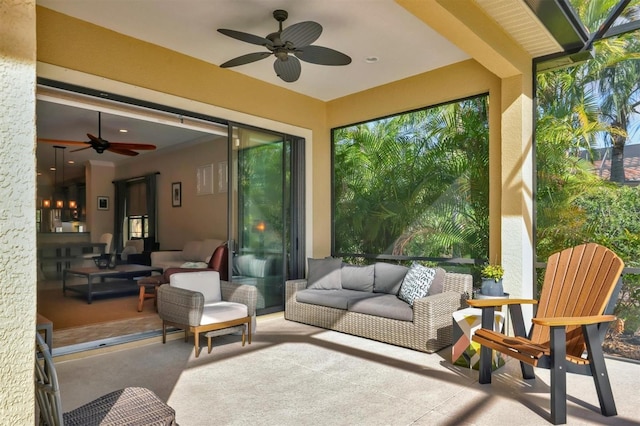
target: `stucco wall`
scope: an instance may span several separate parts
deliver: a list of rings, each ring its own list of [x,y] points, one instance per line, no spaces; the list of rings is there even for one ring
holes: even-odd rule
[[[21,0],[3,0],[0,4],[0,93],[0,165],[0,229],[0,361],[0,418],[4,425],[34,425],[34,390],[33,373],[36,294],[35,165],[35,48],[36,44],[35,23],[35,1]]]

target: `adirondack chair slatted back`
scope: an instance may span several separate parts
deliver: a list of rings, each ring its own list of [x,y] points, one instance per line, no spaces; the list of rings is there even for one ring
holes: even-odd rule
[[[603,314],[612,294],[624,265],[622,260],[614,253],[605,247],[593,243],[589,243],[564,250],[551,256],[548,260],[544,281],[536,313],[536,317],[570,317],[599,315]],[[585,343],[580,326],[567,327],[567,354],[579,358],[585,350]],[[531,341],[545,346],[549,346],[549,327],[534,325],[531,331]]]

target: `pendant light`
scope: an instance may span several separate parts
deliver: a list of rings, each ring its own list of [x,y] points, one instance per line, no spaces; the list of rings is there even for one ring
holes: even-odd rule
[[[60,209],[64,208],[64,195],[62,187],[64,184],[64,150],[67,148],[63,146],[54,146],[55,152],[55,173],[54,190],[55,208]],[[59,149],[63,150],[62,151],[62,185],[58,189],[57,178],[57,154]]]

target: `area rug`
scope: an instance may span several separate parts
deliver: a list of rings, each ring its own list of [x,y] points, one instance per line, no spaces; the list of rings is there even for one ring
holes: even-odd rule
[[[152,300],[145,301],[143,312],[137,312],[138,295],[123,296],[109,296],[95,297],[91,304],[87,303],[86,297],[67,292],[67,296],[63,296],[61,289],[38,290],[37,309],[39,313],[52,321],[54,331],[69,328],[127,319],[153,315],[157,315]]]

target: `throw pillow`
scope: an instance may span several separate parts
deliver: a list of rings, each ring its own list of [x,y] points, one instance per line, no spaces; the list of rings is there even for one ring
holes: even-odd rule
[[[307,289],[321,289],[326,290],[337,289],[341,289],[341,270],[342,258],[330,258],[318,259],[308,258],[308,282]]]
[[[415,300],[426,296],[434,278],[436,275],[436,270],[414,263],[408,271],[400,288],[398,298],[406,302],[411,306],[413,306]]]
[[[180,267],[180,268],[184,268],[199,269],[207,268],[207,263],[203,262],[184,262]]]
[[[341,269],[341,280],[342,288],[346,289],[369,292],[373,292],[374,282],[374,265],[363,266],[359,266],[344,264]]]

